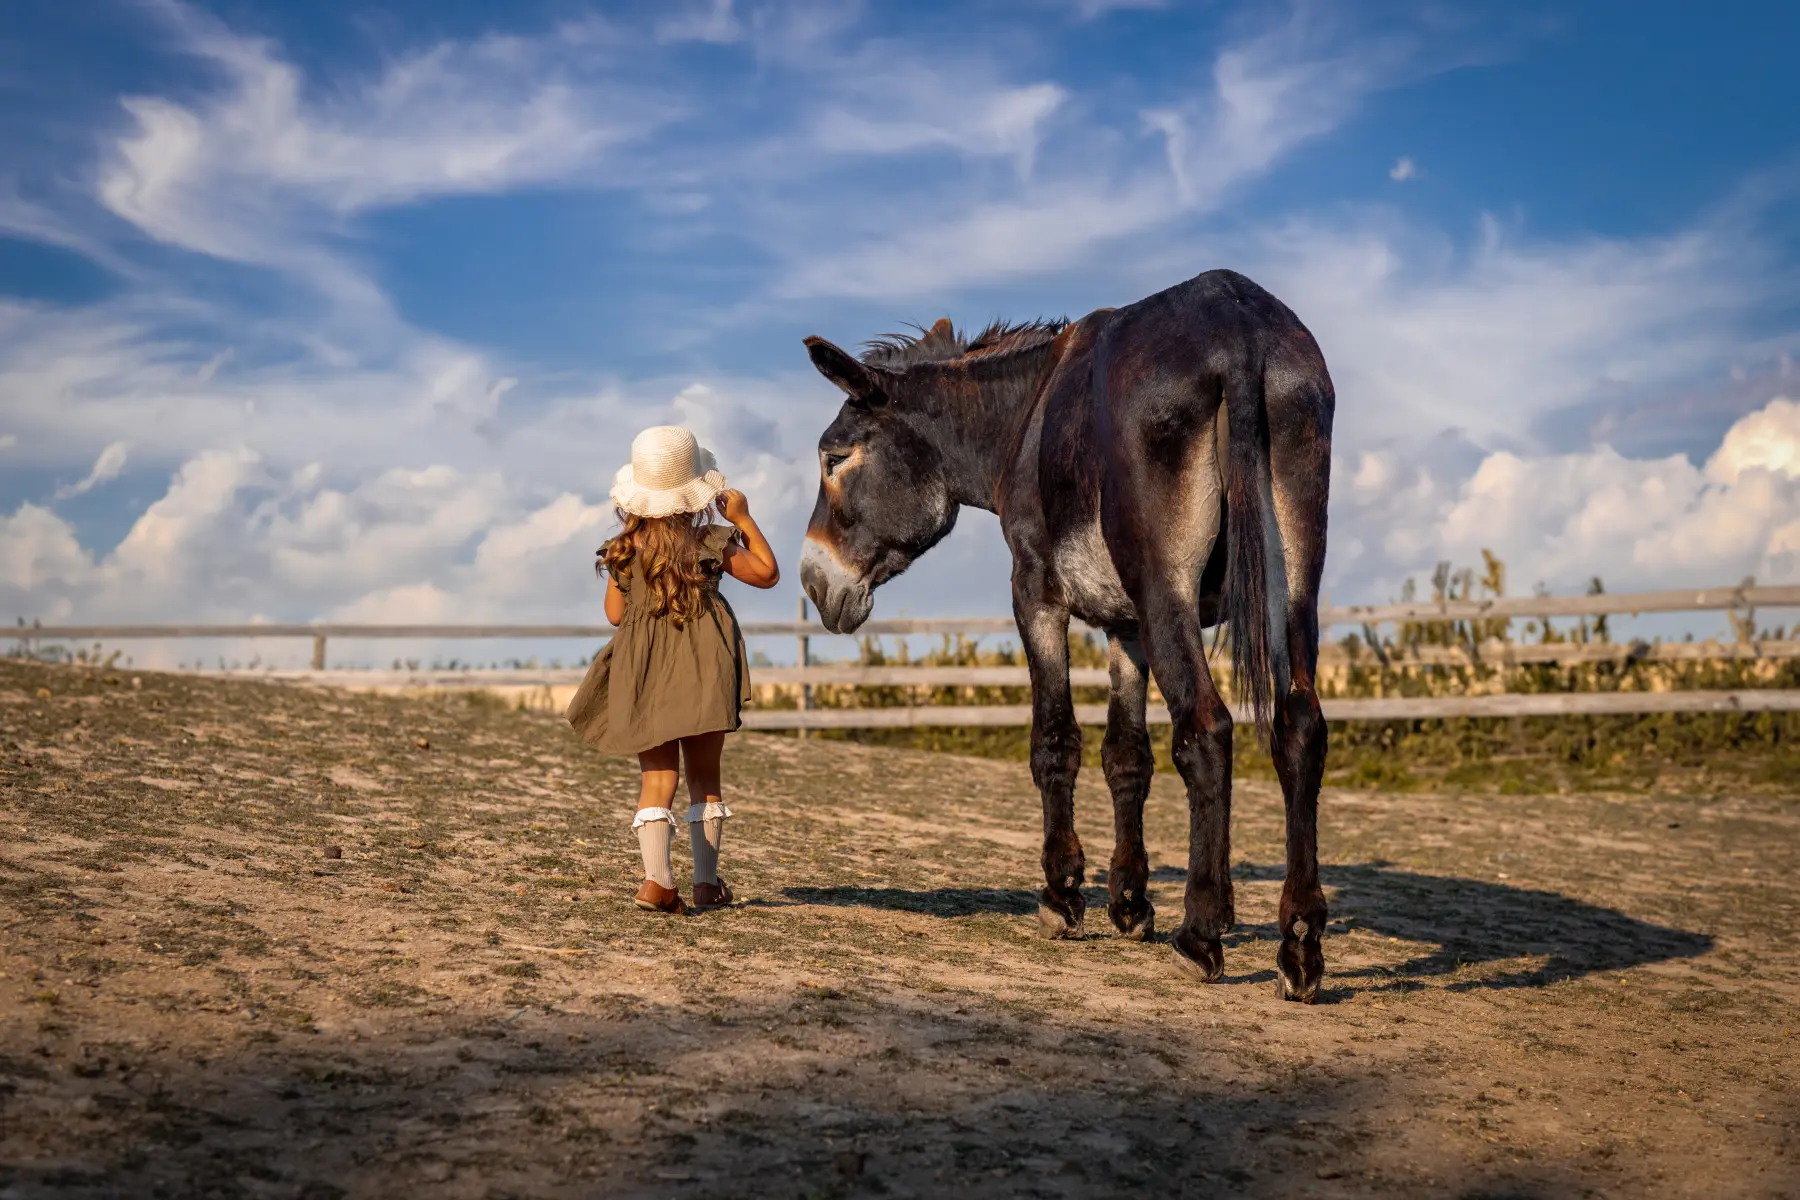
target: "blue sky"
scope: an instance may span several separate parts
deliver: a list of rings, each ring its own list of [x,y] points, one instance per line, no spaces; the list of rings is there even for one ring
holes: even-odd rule
[[[1060,315],[1129,302],[1214,266],[1236,267],[1278,292],[1318,334],[1340,391],[1328,594],[1379,601],[1441,558],[1474,563],[1485,545],[1508,559],[1516,585],[1646,587],[1800,578],[1800,274],[1800,91],[1791,62],[1800,12],[1779,4],[1260,4],[1039,0],[1005,3],[289,4],[102,3],[11,8],[0,25],[0,603],[29,618],[568,620],[597,609],[590,554],[612,523],[604,491],[636,428],[671,419],[693,424],[747,491],[792,565],[815,485],[814,441],[837,405],[799,346],[813,332],[849,345],[910,322]],[[1008,609],[1005,555],[992,519],[971,513],[954,538],[881,595],[877,612],[992,614]],[[747,614],[787,615],[786,592],[744,599]]]

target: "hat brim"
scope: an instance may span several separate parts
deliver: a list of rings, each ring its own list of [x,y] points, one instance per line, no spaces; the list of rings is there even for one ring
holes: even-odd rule
[[[610,496],[614,503],[626,512],[643,517],[656,517],[699,512],[707,508],[727,486],[726,480],[716,467],[716,459],[710,451],[700,448],[698,456],[702,474],[674,488],[658,489],[643,487],[637,483],[631,466],[627,464],[618,471]]]

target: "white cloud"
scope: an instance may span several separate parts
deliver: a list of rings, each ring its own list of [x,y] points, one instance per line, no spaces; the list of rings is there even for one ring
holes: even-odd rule
[[[1214,208],[1228,191],[1265,170],[1300,145],[1343,124],[1371,92],[1401,83],[1418,49],[1409,40],[1390,37],[1355,37],[1320,23],[1315,14],[1301,8],[1287,21],[1220,53],[1213,64],[1211,91],[1189,104],[1145,113],[1150,125],[1165,136],[1170,166],[1186,208]]]
[[[170,379],[191,383],[192,373],[122,357],[104,379],[84,378],[84,391],[104,390],[106,407],[177,431],[154,440],[158,454],[183,454],[167,488],[114,548],[86,544],[72,523],[30,503],[0,519],[0,609],[46,620],[311,620],[562,620],[596,602],[592,553],[615,524],[606,489],[638,428],[675,419],[694,427],[718,454],[734,485],[748,491],[763,527],[784,546],[798,544],[817,473],[809,448],[834,394],[821,380],[658,382],[539,402],[530,417],[485,435],[468,428],[469,414],[443,418],[442,393],[478,403],[495,385],[457,359],[415,376],[345,370],[315,385],[310,368],[293,375],[271,369],[196,391],[165,391]],[[178,453],[183,442],[205,444],[211,418],[248,407],[257,413],[235,425],[243,440]],[[792,595],[744,598],[747,612],[787,616]],[[39,413],[45,442],[75,440],[48,420],[70,407],[51,405]],[[792,403],[797,384],[822,400],[819,412]],[[393,466],[397,456],[412,457],[417,465]]]
[[[0,451],[9,450],[17,446],[18,442],[18,438],[16,434],[10,434],[0,435]]]
[[[1389,178],[1397,182],[1407,181],[1416,177],[1417,169],[1413,159],[1409,157],[1400,157],[1388,172]]]
[[[1728,584],[1750,574],[1767,583],[1800,581],[1800,431],[1800,405],[1778,398],[1734,424],[1703,468],[1681,455],[1652,459],[1629,458],[1604,445],[1590,451],[1528,457],[1505,451],[1488,454],[1467,479],[1441,478],[1426,466],[1407,466],[1393,451],[1365,451],[1334,472],[1347,483],[1335,496],[1334,527],[1352,533],[1356,548],[1340,543],[1329,565],[1333,577],[1378,581],[1391,590],[1402,576],[1428,577],[1434,562],[1478,563],[1485,548],[1507,563],[1515,583],[1545,582],[1556,591],[1578,590],[1596,575],[1614,592]]]
[[[396,325],[384,294],[338,245],[355,215],[439,196],[495,193],[591,175],[609,151],[657,127],[674,112],[643,88],[598,85],[593,67],[608,51],[572,25],[536,39],[492,35],[467,42],[440,42],[387,61],[379,74],[359,84],[313,85],[267,41],[238,35],[203,12],[172,3],[157,6],[184,51],[217,69],[224,86],[186,102],[142,94],[121,99],[132,128],[115,140],[96,173],[95,196],[104,208],[156,240],[223,260],[280,269],[326,302],[341,328],[377,340]]]
[[[119,253],[58,205],[41,202],[23,195],[17,180],[0,178],[0,231],[7,235],[75,251],[121,278],[131,279],[141,273],[128,256]]]
[[[877,299],[939,295],[978,282],[992,287],[1076,265],[1104,240],[1128,238],[1165,219],[1172,205],[1169,189],[1157,180],[1143,180],[1123,189],[1101,184],[1057,189],[1040,200],[1009,200],[980,205],[940,222],[919,222],[839,254],[822,252],[797,263],[775,289],[780,297],[843,296]]]
[[[959,190],[908,194],[903,205],[859,206],[857,216],[880,215],[861,226],[834,229],[812,213],[790,244],[804,249],[773,289],[781,297],[844,296],[889,298],[926,295],[1038,276],[1090,261],[1097,249],[1215,211],[1233,194],[1301,146],[1353,117],[1365,95],[1402,82],[1415,70],[1420,47],[1403,38],[1361,35],[1322,24],[1305,9],[1284,22],[1222,49],[1213,60],[1208,85],[1196,95],[1140,112],[1136,139],[1114,130],[1089,128],[1063,145],[1044,144],[1037,131],[1067,98],[1050,84],[1022,93],[989,93],[971,102],[967,88],[940,90],[936,106],[953,105],[963,131],[959,142],[940,132],[938,140],[964,147],[1017,143],[1029,152],[1015,186],[1003,189],[974,182]],[[849,126],[871,145],[881,137],[905,141],[906,122],[888,117]],[[1157,170],[1140,152],[1145,131],[1159,136],[1164,154]],[[933,125],[912,125],[912,141],[922,141]]]
[[[1630,241],[1591,238],[1565,242],[1534,242],[1485,217],[1476,238],[1467,246],[1381,213],[1330,226],[1296,219],[1264,230],[1233,253],[1249,273],[1291,305],[1320,340],[1339,392],[1338,445],[1363,446],[1388,438],[1424,439],[1454,427],[1482,446],[1540,449],[1541,423],[1553,414],[1611,404],[1642,403],[1658,390],[1699,380],[1739,348],[1762,296],[1767,272],[1758,244],[1731,227],[1700,227],[1674,236]]]
[[[1766,470],[1790,479],[1800,478],[1800,405],[1785,397],[1778,397],[1761,410],[1738,421],[1727,433],[1719,449],[1707,463],[1706,478],[1717,483],[1732,484],[1752,470]]]
[[[231,360],[234,354],[233,348],[228,347],[214,355],[203,364],[195,374],[195,382],[202,384],[209,383],[217,374],[219,370]]]
[[[82,547],[72,527],[50,509],[27,503],[9,516],[0,517],[0,595],[14,605],[17,615],[38,616],[49,621],[64,618],[74,610],[72,591],[91,578],[93,565],[90,554]]]
[[[828,153],[899,154],[941,146],[967,155],[1012,158],[1022,176],[1030,175],[1043,125],[1063,104],[1068,94],[1060,86],[1045,82],[1015,87],[999,87],[944,77],[940,72],[915,66],[902,71],[890,70],[874,77],[881,86],[872,89],[865,83],[858,91],[874,91],[854,107],[843,101],[826,108],[813,120],[810,143]]]
[[[299,71],[264,41],[240,36],[192,10],[174,9],[186,49],[222,70],[230,86],[189,108],[158,97],[132,97],[124,102],[138,129],[118,143],[116,155],[100,178],[100,193],[114,211],[154,235],[226,258],[239,256],[221,248],[222,231],[200,225],[250,201],[220,201],[216,193],[233,185],[266,188],[265,196],[306,197],[328,212],[349,213],[440,195],[499,191],[559,179],[592,162],[609,144],[645,131],[650,112],[602,106],[602,95],[569,78],[559,40],[491,36],[470,42],[443,42],[393,60],[369,83],[309,100]]]
[[[58,488],[54,497],[60,501],[85,494],[98,485],[116,478],[122,473],[127,460],[127,445],[122,442],[111,442],[102,450],[86,477],[76,484]]]

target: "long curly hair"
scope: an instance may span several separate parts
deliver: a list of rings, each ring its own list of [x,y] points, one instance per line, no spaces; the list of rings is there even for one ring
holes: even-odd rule
[[[628,586],[647,588],[653,616],[670,618],[678,629],[705,612],[708,577],[701,563],[700,552],[702,535],[710,525],[705,512],[643,517],[618,509],[622,531],[602,547],[596,560],[596,573],[606,572],[624,589]]]

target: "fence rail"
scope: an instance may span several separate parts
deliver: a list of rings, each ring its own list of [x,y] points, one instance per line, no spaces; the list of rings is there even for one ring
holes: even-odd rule
[[[1527,646],[1496,644],[1473,654],[1460,648],[1430,647],[1387,656],[1396,666],[1507,666],[1544,663],[1753,661],[1800,659],[1800,640],[1736,643],[1555,643]],[[985,666],[820,664],[806,667],[764,666],[754,668],[754,683],[783,686],[920,687],[1027,687],[1030,681],[1026,666]],[[416,688],[551,687],[579,684],[585,672],[580,668],[490,668],[474,669],[389,670],[383,669],[209,671],[205,673],[279,681],[309,681],[321,684]],[[1109,673],[1103,668],[1070,668],[1070,683],[1077,687],[1108,687]],[[1320,660],[1334,666],[1351,660],[1341,647],[1325,647]],[[1373,663],[1374,656],[1364,652],[1358,660]],[[1222,664],[1214,670],[1229,672]]]
[[[1800,711],[1800,690],[1754,689],[1733,691],[1694,691],[1651,693],[1570,693],[1367,699],[1328,699],[1321,702],[1327,721],[1386,720],[1667,713],[1740,713]],[[744,713],[745,726],[763,730],[1029,726],[1032,716],[1030,706],[948,706],[924,705],[908,708],[757,710]],[[1077,722],[1091,727],[1106,724],[1106,705],[1076,705]],[[1166,706],[1149,705],[1146,719],[1152,724],[1169,724]],[[1248,724],[1248,710],[1234,709],[1235,719]]]
[[[615,631],[609,624],[252,624],[21,625],[13,635],[26,640],[232,639],[311,638],[313,670],[222,672],[262,679],[351,686],[421,688],[557,687],[579,683],[581,670],[531,669],[399,671],[325,670],[327,639],[388,640],[513,639],[605,639]],[[745,713],[748,727],[767,729],[877,728],[919,726],[1015,726],[1029,724],[1029,707],[1009,705],[817,709],[811,704],[814,686],[1029,686],[1026,667],[817,665],[757,668],[756,682],[800,687],[801,707],[795,710],[760,709]],[[1744,614],[1771,608],[1800,608],[1800,586],[1744,586],[1612,595],[1540,596],[1474,601],[1441,601],[1325,608],[1321,626],[1605,616],[1728,610]],[[1731,691],[1567,693],[1326,700],[1325,715],[1330,720],[1361,720],[1627,713],[1800,711],[1800,691],[1758,689]],[[1473,645],[1360,649],[1357,660],[1403,666],[1512,666],[1533,663],[1670,662],[1800,659],[1800,640],[1679,643],[1514,643],[1493,639]],[[857,636],[1015,634],[1012,618],[902,618],[867,622]],[[811,638],[830,636],[820,624],[806,620],[803,600],[800,621],[741,623],[745,637],[795,637],[804,663]],[[1073,669],[1070,682],[1079,687],[1107,687],[1106,670]],[[1326,664],[1350,662],[1352,652],[1329,642],[1321,651]],[[1104,723],[1105,706],[1077,706],[1083,723]],[[1152,705],[1151,721],[1167,722],[1167,710]]]

